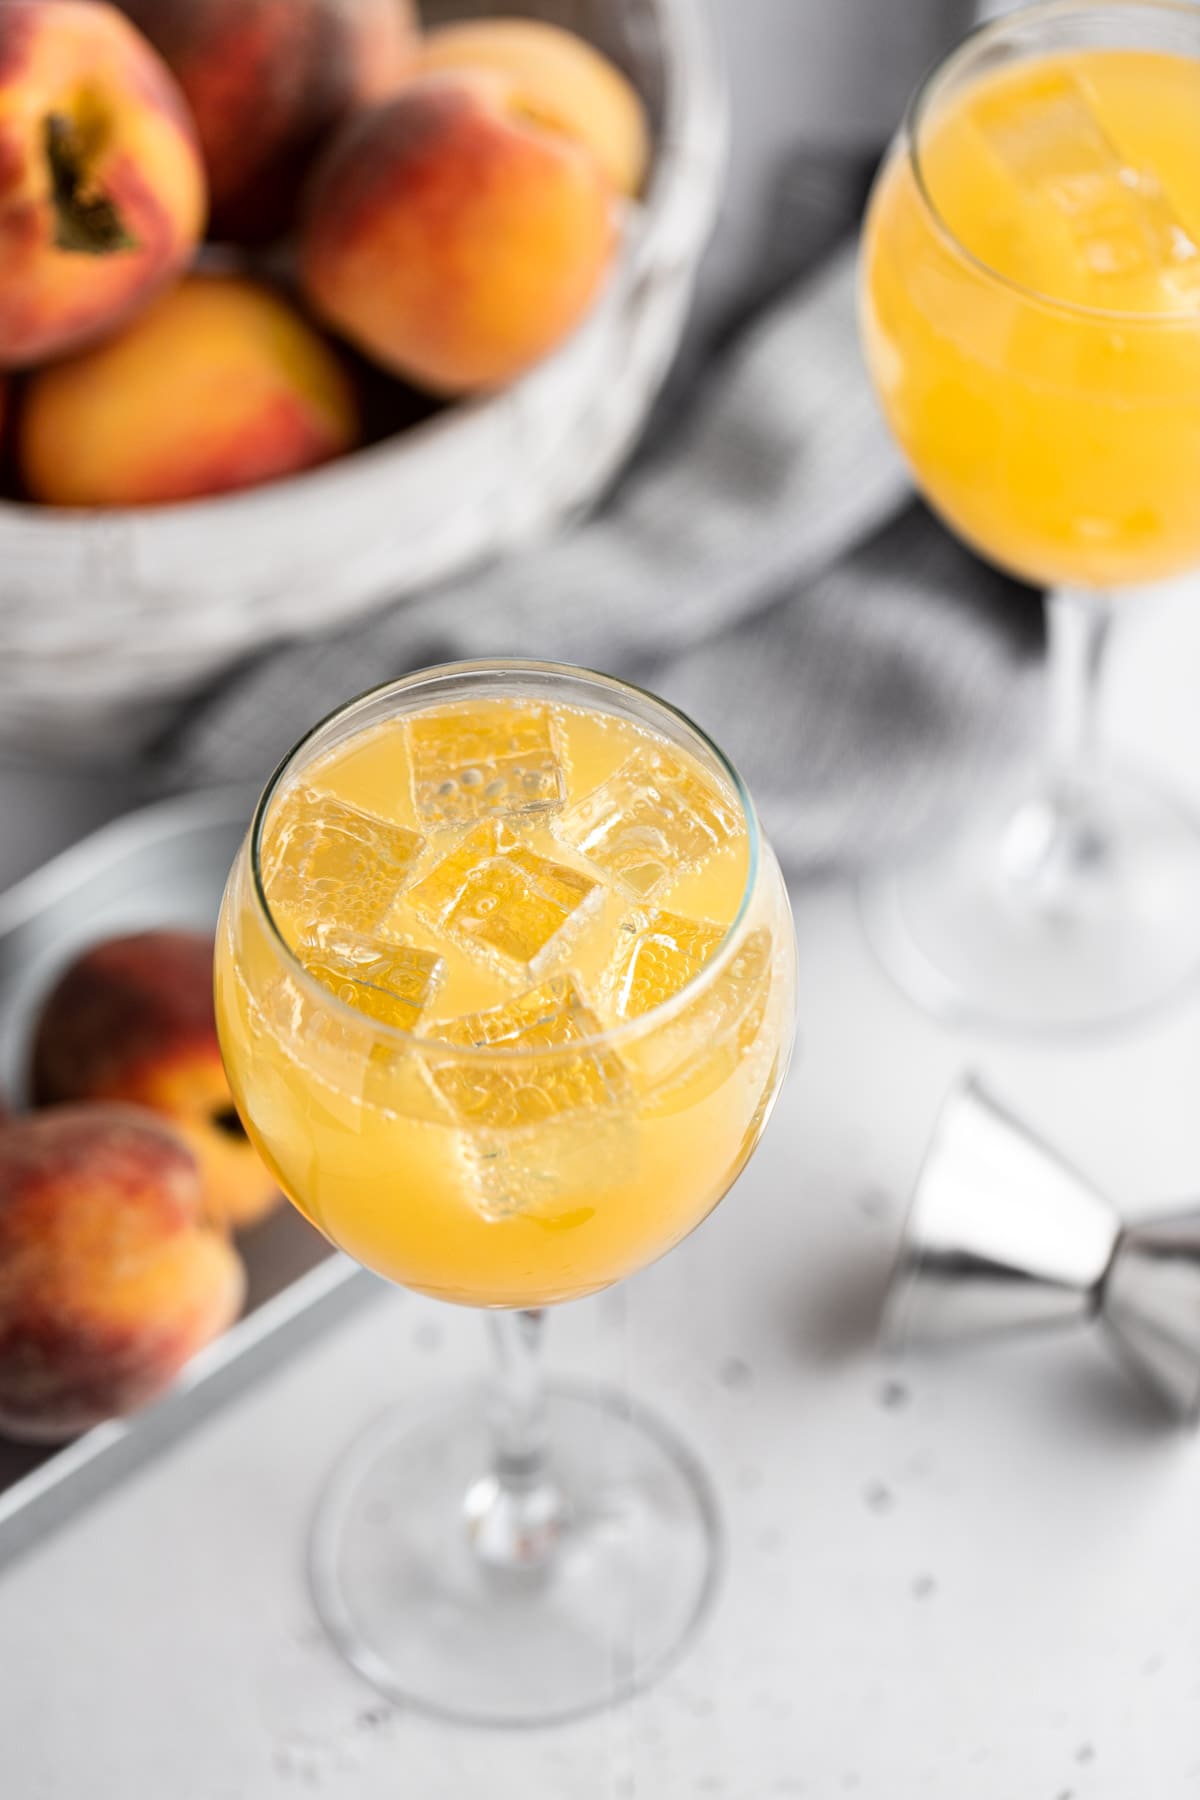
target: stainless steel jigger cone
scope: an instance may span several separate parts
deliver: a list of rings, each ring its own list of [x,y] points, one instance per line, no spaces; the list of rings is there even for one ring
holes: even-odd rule
[[[918,1177],[884,1311],[883,1338],[887,1346],[956,1341],[1022,1329],[1078,1326],[1097,1318],[1133,1369],[1175,1413],[1195,1422],[1200,1418],[1200,1209],[1123,1225],[1115,1208],[1093,1185],[991,1098],[973,1079],[955,1088],[944,1104]]]

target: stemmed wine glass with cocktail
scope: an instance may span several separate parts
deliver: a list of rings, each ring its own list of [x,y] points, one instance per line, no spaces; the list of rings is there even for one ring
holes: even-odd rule
[[[786,891],[741,778],[694,724],[651,696],[603,676],[543,663],[458,664],[410,676],[346,706],[297,745],[268,785],[229,880],[218,936],[216,986],[221,1043],[247,1130],[297,1207],[337,1245],[388,1280],[489,1313],[496,1354],[490,1411],[438,1394],[371,1429],[336,1472],[313,1531],[311,1570],[319,1612],[347,1657],[386,1694],[437,1714],[487,1723],[538,1723],[583,1713],[651,1680],[688,1639],[712,1591],[717,1521],[706,1477],[676,1435],[629,1396],[543,1383],[537,1358],[546,1308],[617,1283],[672,1247],[717,1204],[753,1152],[785,1072],[793,1035],[794,946]]]
[[[1036,1030],[1100,1026],[1170,996],[1200,968],[1200,840],[1193,820],[1159,788],[1099,759],[1094,727],[1096,685],[1109,626],[1121,592],[1200,568],[1200,7],[1188,0],[1050,0],[990,23],[953,52],[923,85],[876,184],[864,233],[861,328],[868,363],[888,420],[926,496],[957,533],[1000,566],[1049,591],[1051,739],[1044,775],[1026,794],[982,806],[964,830],[925,847],[908,866],[865,888],[867,925],[889,968],[933,1008],[973,1021]]]

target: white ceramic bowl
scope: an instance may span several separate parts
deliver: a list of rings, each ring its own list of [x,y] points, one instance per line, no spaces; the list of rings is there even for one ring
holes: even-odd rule
[[[638,433],[678,342],[699,261],[716,215],[726,154],[726,97],[698,0],[567,0],[473,5],[464,0],[425,0],[424,18],[520,11],[552,18],[598,43],[628,71],[649,105],[655,157],[644,202],[630,210],[617,263],[591,316],[557,352],[502,394],[450,407],[390,438],[308,473],[232,496],[164,507],[87,512],[0,502],[0,747],[51,756],[124,755],[146,743],[179,699],[243,656],[276,640],[317,633],[545,535],[599,494]]]

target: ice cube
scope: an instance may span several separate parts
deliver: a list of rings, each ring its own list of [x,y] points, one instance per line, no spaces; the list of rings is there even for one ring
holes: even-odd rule
[[[603,896],[602,885],[581,871],[545,857],[525,845],[500,821],[485,821],[475,826],[410,892],[409,902],[419,916],[471,949],[495,952],[530,970],[547,957],[566,927],[579,923]]]
[[[644,1113],[675,1111],[703,1100],[723,1085],[762,1040],[772,981],[772,937],[769,929],[761,926],[750,932],[728,963],[682,1010],[622,1050],[634,1071]]]
[[[614,955],[604,978],[604,986],[616,1015],[624,1020],[637,1017],[676,995],[703,967],[727,935],[724,928],[663,910],[633,911],[621,923]]]
[[[360,1098],[365,1106],[389,1116],[420,1120],[445,1127],[456,1127],[458,1122],[453,1109],[433,1082],[429,1058],[420,1039],[408,1043],[375,1041],[360,1065]]]
[[[1088,271],[1100,277],[1125,278],[1146,274],[1159,278],[1175,302],[1200,305],[1200,250],[1180,220],[1152,169],[1131,167],[1105,129],[1082,83],[1067,72],[1048,72],[1038,84],[1036,101],[1016,109],[1002,96],[990,105],[986,97],[977,104],[976,119],[989,142],[1019,186],[1048,202],[1062,218]]]
[[[325,1081],[338,1086],[342,1070],[352,1068],[362,1057],[367,1028],[322,1001],[297,974],[287,973],[268,984],[257,998],[257,1028],[274,1038],[284,1057],[300,1066],[310,1087]]]
[[[270,1065],[281,1051],[284,1064],[295,1064],[298,1072],[292,1085],[303,1098],[308,1117],[305,1134],[324,1107],[324,1089],[332,1090],[338,1117],[344,1117],[346,1102],[357,1102],[369,1109],[452,1127],[458,1125],[455,1113],[432,1083],[422,1039],[387,1040],[372,1031],[370,1018],[354,1019],[338,1008],[329,1006],[295,975],[286,975],[269,985],[260,997],[257,1015],[261,1028],[277,1040],[277,1049],[253,1062]]]
[[[636,1154],[626,1070],[618,1056],[598,1041],[603,1028],[571,977],[561,975],[497,1007],[438,1026],[446,1043],[525,1055],[430,1060],[432,1080],[463,1123],[463,1153],[481,1212],[493,1220],[526,1213],[548,1228],[564,1229],[587,1220],[606,1191],[629,1175]]]
[[[430,1057],[432,1078],[464,1123],[495,1129],[534,1125],[566,1113],[594,1113],[622,1105],[628,1094],[626,1074],[619,1057],[601,1042],[603,1027],[582,997],[574,978],[566,974],[554,978],[499,1006],[438,1025],[439,1040],[460,1047],[529,1054],[461,1059]]]
[[[408,1031],[414,1030],[444,971],[443,959],[429,950],[328,925],[318,927],[311,940],[299,946],[297,954],[307,971],[338,998],[374,1020]]]
[[[586,1224],[618,1185],[629,1180],[636,1166],[636,1139],[630,1115],[615,1112],[589,1116],[584,1129],[574,1116],[554,1117],[533,1128],[473,1133],[466,1138],[464,1152],[479,1211],[491,1221],[520,1215],[533,1220],[544,1229],[564,1231]]]
[[[270,907],[302,936],[309,936],[320,922],[329,921],[351,931],[370,932],[377,928],[411,877],[425,841],[420,833],[377,817],[331,795],[304,788],[284,798],[278,823],[272,826],[266,861],[265,886]]]
[[[647,899],[668,880],[688,870],[740,835],[743,828],[738,810],[711,781],[669,751],[648,745],[640,747],[604,783],[565,812],[555,825],[560,837],[609,877],[618,880],[638,898]]]
[[[407,722],[414,799],[419,817],[432,825],[470,823],[486,818],[552,811],[562,805],[564,784],[555,744],[553,721],[547,709],[533,704],[500,701],[416,715]]]

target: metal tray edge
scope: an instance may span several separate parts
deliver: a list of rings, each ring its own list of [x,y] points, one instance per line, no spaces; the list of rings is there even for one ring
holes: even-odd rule
[[[0,1571],[215,1411],[386,1286],[341,1253],[334,1253],[230,1327],[223,1336],[191,1360],[165,1397],[142,1412],[103,1424],[58,1451],[0,1493]],[[185,831],[249,820],[256,797],[253,789],[235,786],[176,795],[135,809],[104,825],[30,873],[0,895],[0,935],[16,929],[75,888],[157,838],[169,839]]]
[[[63,1449],[0,1495],[0,1571],[118,1483],[213,1414],[222,1405],[281,1364],[287,1356],[348,1315],[374,1293],[383,1292],[383,1283],[337,1252],[235,1325],[191,1362],[166,1397],[143,1412],[99,1426]]]
[[[99,827],[0,893],[0,937],[15,929],[101,868],[118,862],[133,849],[154,838],[177,836],[183,824],[195,828],[250,819],[255,801],[255,790],[245,786],[225,786],[168,797],[137,808]]]

